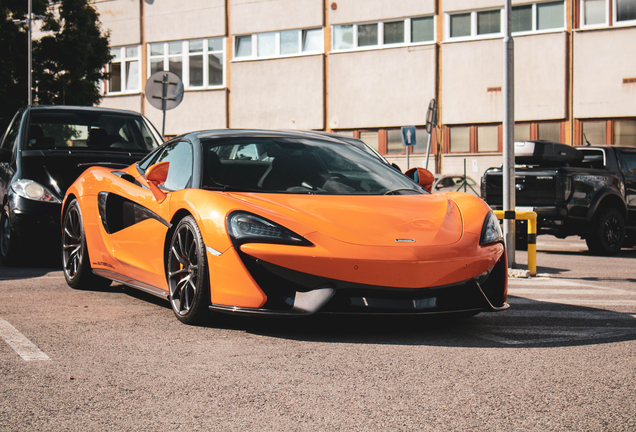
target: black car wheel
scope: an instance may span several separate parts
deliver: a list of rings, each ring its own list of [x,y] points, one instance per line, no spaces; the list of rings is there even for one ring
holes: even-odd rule
[[[593,225],[592,232],[586,237],[586,242],[590,252],[597,255],[608,256],[615,255],[621,249],[625,236],[625,225],[623,216],[616,208],[609,208],[602,213],[595,221]]]
[[[208,313],[208,307],[210,303],[209,287],[206,256],[204,244],[199,230],[194,218],[188,216],[180,221],[171,238],[168,259],[167,276],[169,287],[169,298],[173,311],[178,319],[185,324],[195,324],[201,322]]]
[[[77,200],[73,200],[69,205],[65,213],[63,221],[62,246],[62,256],[64,276],[69,286],[76,289],[102,289],[108,287],[111,283],[111,281],[98,276],[92,273],[87,250],[82,218],[80,208]]]
[[[11,226],[8,211],[8,210],[5,206],[0,217],[0,258],[4,265],[15,265],[19,260],[19,238]]]

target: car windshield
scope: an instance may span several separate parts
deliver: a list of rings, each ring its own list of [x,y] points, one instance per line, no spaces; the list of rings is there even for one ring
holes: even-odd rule
[[[203,187],[209,189],[279,193],[343,195],[372,195],[391,194],[400,195],[429,193],[412,181],[383,163],[378,159],[351,145],[319,139],[298,137],[271,137],[267,138],[234,138],[202,139],[203,161]]]
[[[140,151],[147,152],[153,149],[159,145],[159,137],[144,120],[142,116],[95,110],[79,110],[48,110],[32,112],[29,133],[25,149],[62,149],[79,148],[86,150]]]

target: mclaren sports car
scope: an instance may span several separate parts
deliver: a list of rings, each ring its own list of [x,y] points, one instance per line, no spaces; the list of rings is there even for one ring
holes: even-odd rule
[[[169,301],[177,318],[186,324],[197,323],[212,311],[240,314],[299,316],[320,313],[373,314],[417,314],[494,311],[507,308],[507,269],[506,254],[499,223],[487,204],[477,197],[464,193],[430,194],[433,174],[419,167],[402,174],[356,146],[332,136],[305,133],[249,130],[221,130],[191,133],[174,138],[125,170],[96,166],[85,171],[67,191],[62,208],[62,251],[65,278],[71,287],[93,289],[116,282],[146,291]]]

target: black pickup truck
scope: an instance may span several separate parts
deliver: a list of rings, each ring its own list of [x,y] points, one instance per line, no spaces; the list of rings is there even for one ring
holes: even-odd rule
[[[636,243],[636,147],[595,145],[576,147],[544,141],[515,142],[515,198],[516,210],[531,210],[537,212],[538,234],[551,234],[561,239],[576,234],[585,240],[591,253],[599,255],[614,255],[623,247],[633,247]],[[502,188],[502,168],[490,168],[483,175],[481,185],[482,198],[494,209],[503,209]],[[517,222],[517,242],[523,242],[526,237],[526,226]]]

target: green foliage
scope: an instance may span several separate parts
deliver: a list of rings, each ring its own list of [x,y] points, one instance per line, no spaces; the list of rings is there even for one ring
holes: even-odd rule
[[[42,30],[48,32],[41,39],[33,41],[33,72],[32,76],[34,104],[47,105],[75,105],[92,106],[100,101],[99,82],[107,77],[103,71],[103,66],[108,63],[111,57],[109,53],[109,33],[102,30],[96,10],[89,4],[88,0],[32,0],[33,14],[46,16],[43,20],[35,20],[33,25],[34,29],[41,25]],[[21,107],[26,105],[28,92],[27,85],[27,29],[25,23],[14,23],[13,19],[22,20],[27,16],[27,2],[23,0],[3,0],[0,4],[0,45],[4,48],[0,60],[0,134],[5,130],[15,112]]]

